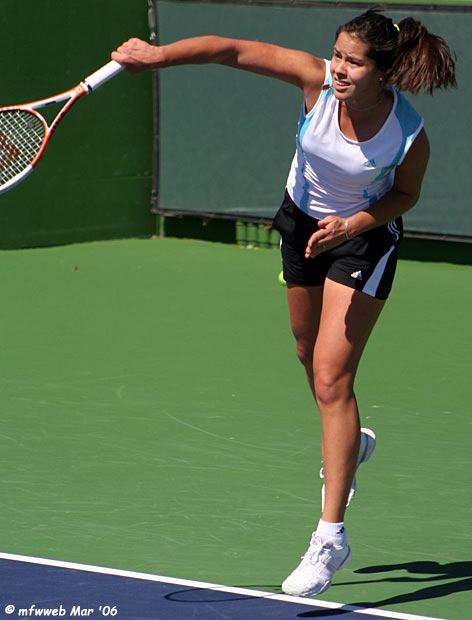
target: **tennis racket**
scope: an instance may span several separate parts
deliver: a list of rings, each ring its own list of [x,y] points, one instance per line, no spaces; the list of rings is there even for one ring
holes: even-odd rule
[[[57,126],[74,103],[83,96],[93,91],[124,69],[122,64],[111,61],[86,78],[72,89],[48,98],[21,105],[9,106],[0,108],[0,193],[7,191],[26,178],[33,170],[41,158],[48,143]],[[49,126],[43,116],[35,110],[63,101],[67,101]]]

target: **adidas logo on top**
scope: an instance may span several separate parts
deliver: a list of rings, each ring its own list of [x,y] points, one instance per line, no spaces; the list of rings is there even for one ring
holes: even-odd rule
[[[358,271],[353,271],[355,272],[351,273],[351,277],[360,281],[364,280],[363,279],[362,273],[359,269]]]

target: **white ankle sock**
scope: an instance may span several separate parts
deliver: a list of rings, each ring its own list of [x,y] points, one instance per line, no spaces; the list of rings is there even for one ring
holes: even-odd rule
[[[345,546],[347,543],[347,535],[345,527],[343,522],[335,523],[327,522],[322,519],[320,519],[317,527],[316,532],[320,537],[324,539],[328,539],[333,542],[337,546]]]

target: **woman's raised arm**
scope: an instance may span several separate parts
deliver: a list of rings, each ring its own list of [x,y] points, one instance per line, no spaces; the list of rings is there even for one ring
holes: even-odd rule
[[[325,75],[325,64],[321,59],[302,51],[290,49],[263,42],[234,39],[210,35],[185,39],[161,46],[154,46],[134,37],[124,43],[112,53],[112,59],[126,65],[129,73],[138,73],[149,69],[162,68],[187,64],[200,64],[215,63],[267,76],[290,83],[302,89],[305,93],[321,89]]]

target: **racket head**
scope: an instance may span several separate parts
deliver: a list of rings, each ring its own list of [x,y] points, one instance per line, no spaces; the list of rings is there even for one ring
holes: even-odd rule
[[[45,119],[36,111],[22,107],[11,107],[7,108],[0,108],[0,193],[6,191],[18,183],[30,173],[41,154],[48,137],[48,129]]]

